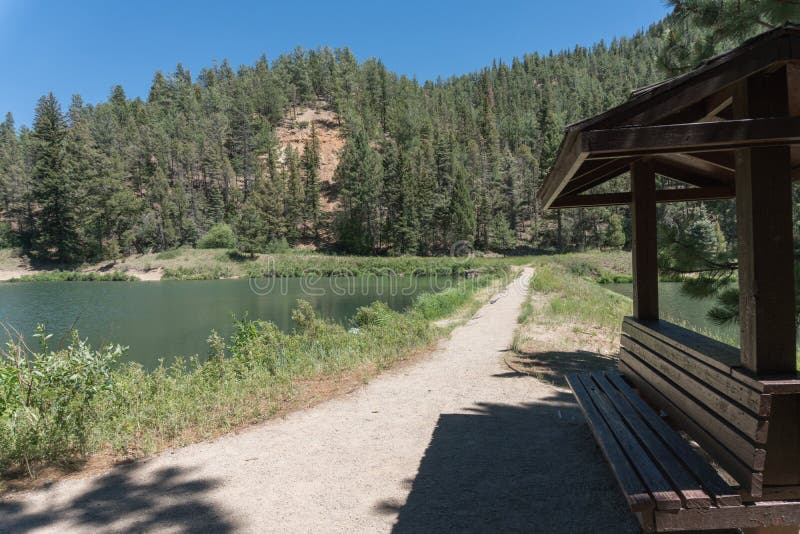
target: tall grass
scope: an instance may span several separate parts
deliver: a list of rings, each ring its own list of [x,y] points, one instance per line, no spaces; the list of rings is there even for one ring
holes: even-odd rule
[[[260,255],[253,258],[231,253],[226,250],[217,250],[211,261],[198,261],[187,264],[170,265],[164,268],[163,279],[184,280],[215,279],[237,277],[259,278],[270,277],[297,277],[307,275],[324,276],[401,275],[434,275],[443,276],[458,275],[468,270],[479,269],[485,273],[498,272],[526,260],[517,258],[409,257],[340,256],[312,253],[295,252]],[[175,260],[182,257],[170,255],[169,259]]]
[[[0,360],[0,471],[24,469],[33,477],[41,465],[65,463],[101,450],[127,456],[153,453],[165,447],[197,441],[270,416],[290,402],[304,379],[331,376],[361,368],[380,370],[438,338],[442,328],[433,322],[476,302],[478,292],[489,285],[507,282],[507,267],[490,276],[460,281],[456,286],[440,293],[420,295],[409,309],[399,313],[378,302],[358,309],[351,328],[317,318],[308,302],[299,301],[292,315],[297,328],[288,334],[280,331],[274,323],[237,319],[234,334],[227,340],[211,332],[208,359],[177,359],[150,372],[135,364],[117,364],[123,349],[113,346],[94,351],[75,334],[68,348],[54,351],[45,345],[35,350],[18,343],[9,345]]]
[[[134,281],[138,278],[119,272],[102,273],[94,272],[55,271],[47,271],[9,279],[8,282],[52,282],[75,281]]]
[[[631,300],[608,290],[593,282],[575,273],[564,263],[547,258],[540,258],[535,263],[535,272],[531,281],[531,291],[549,294],[549,301],[543,312],[554,318],[564,318],[591,324],[618,331],[624,316],[631,313]]]

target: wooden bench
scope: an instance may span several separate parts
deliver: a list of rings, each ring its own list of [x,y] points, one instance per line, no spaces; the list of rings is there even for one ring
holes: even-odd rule
[[[607,458],[631,508],[646,531],[653,532],[800,525],[800,381],[795,377],[756,379],[739,366],[739,350],[664,321],[642,321],[628,318],[624,320],[619,373],[591,373],[568,376],[568,381],[599,444]],[[702,447],[703,457],[677,432],[681,429]]]

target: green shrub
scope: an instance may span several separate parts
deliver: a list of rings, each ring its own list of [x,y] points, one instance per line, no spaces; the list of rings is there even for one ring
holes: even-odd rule
[[[214,266],[204,266],[182,267],[164,269],[162,280],[214,280],[233,277],[233,273],[230,267],[216,265]]]
[[[263,252],[273,254],[286,253],[291,250],[291,246],[285,238],[281,238],[272,241],[267,244],[264,248]]]
[[[392,310],[383,302],[377,301],[368,306],[363,306],[358,308],[352,320],[353,324],[359,328],[366,328],[374,326],[380,327],[385,326],[395,319],[396,312]]]
[[[40,340],[40,352],[35,352],[27,348],[24,343],[10,343],[5,351],[0,352],[0,469],[15,464],[24,465],[31,476],[35,476],[37,464],[44,461],[61,462],[87,454],[91,429],[98,423],[95,398],[110,391],[113,386],[113,369],[125,350],[119,346],[111,346],[95,351],[73,332],[70,344],[64,349],[52,352],[47,344],[50,337],[40,325],[35,336]]]
[[[181,249],[177,248],[158,253],[155,257],[158,260],[169,260],[178,258],[181,254]],[[213,247],[208,247],[211,248]]]
[[[9,279],[8,282],[41,282],[88,281],[92,282],[101,281],[137,281],[136,277],[120,272],[101,273],[95,272],[54,271],[47,271]]]
[[[203,249],[230,248],[234,248],[236,245],[236,239],[233,231],[229,225],[225,223],[218,223],[211,228],[198,242],[197,247]]]
[[[12,230],[10,223],[0,221],[0,249],[13,247],[18,244],[18,240]]]

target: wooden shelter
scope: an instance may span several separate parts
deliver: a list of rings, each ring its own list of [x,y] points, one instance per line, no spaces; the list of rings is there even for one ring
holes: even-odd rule
[[[647,531],[671,531],[800,525],[800,380],[797,376],[792,198],[792,182],[800,180],[800,25],[786,24],[708,61],[685,75],[635,91],[627,102],[600,115],[569,126],[555,164],[537,196],[546,209],[630,204],[632,213],[634,296],[633,317],[625,318],[620,359],[621,375],[595,374],[569,377],[575,394],[629,501]],[[735,198],[738,238],[741,350],[718,342],[659,319],[656,220],[656,203]],[[630,192],[592,194],[595,186],[630,172]],[[687,433],[713,461],[677,442],[674,428]],[[681,187],[657,189],[656,174],[680,183]],[[707,466],[720,465],[724,471],[719,478]],[[650,407],[669,415],[666,425]],[[648,404],[629,394],[632,385]]]

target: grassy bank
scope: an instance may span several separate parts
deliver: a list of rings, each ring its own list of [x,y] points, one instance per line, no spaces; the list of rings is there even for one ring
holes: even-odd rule
[[[209,338],[209,357],[203,364],[197,359],[179,360],[148,373],[136,364],[118,364],[123,348],[110,346],[96,351],[75,336],[65,350],[50,350],[45,331],[38,332],[40,347],[8,346],[0,365],[0,467],[7,480],[13,477],[36,476],[44,466],[79,464],[87,456],[100,453],[119,458],[147,455],[169,447],[206,439],[265,418],[303,401],[309,384],[335,383],[348,375],[366,379],[429,345],[450,327],[437,326],[436,320],[474,308],[492,288],[507,282],[511,272],[506,266],[476,280],[464,280],[443,293],[421,295],[409,309],[399,314],[380,302],[358,309],[351,329],[316,318],[309,304],[300,300],[292,316],[298,326],[292,333],[282,333],[273,323],[239,320],[231,339],[223,339],[212,332]]]
[[[56,281],[60,282],[67,281],[87,281],[91,282],[100,281],[134,281],[139,280],[135,277],[121,272],[101,273],[95,272],[56,271],[45,271],[12,278],[7,282],[51,282]]]
[[[247,255],[225,249],[196,249],[185,247],[163,252],[130,256],[111,262],[77,266],[54,266],[37,268],[10,249],[0,250],[0,277],[21,281],[69,281],[73,280],[106,281],[139,279],[150,280],[210,280],[232,278],[291,277],[309,274],[320,276],[346,276],[396,274],[401,275],[457,275],[466,270],[477,269],[487,272],[501,270],[510,265],[519,265],[527,262],[526,258],[394,257],[342,256],[299,250],[284,253]]]

